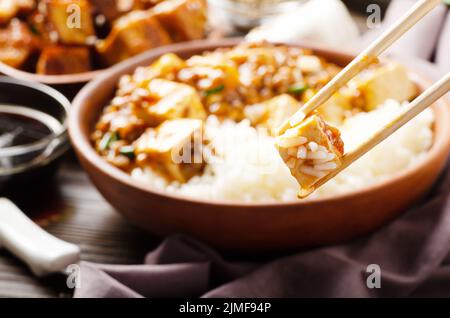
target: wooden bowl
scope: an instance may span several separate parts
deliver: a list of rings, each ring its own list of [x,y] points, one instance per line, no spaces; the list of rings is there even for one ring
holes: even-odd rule
[[[37,82],[51,86],[59,91],[69,98],[73,98],[86,83],[100,75],[105,69],[96,70],[88,72],[74,74],[62,75],[43,75],[20,70],[12,67],[0,61],[0,73],[11,77],[32,82]]]
[[[341,242],[372,231],[395,217],[424,195],[437,178],[444,166],[450,147],[450,109],[442,100],[433,106],[436,117],[434,144],[424,159],[410,168],[400,172],[387,180],[348,193],[326,198],[288,203],[253,204],[247,203],[200,200],[163,192],[133,179],[126,173],[105,162],[96,152],[90,143],[89,136],[102,109],[112,96],[117,82],[121,75],[131,73],[137,66],[148,65],[162,54],[172,52],[184,57],[221,47],[228,47],[236,44],[238,40],[222,40],[218,42],[204,41],[165,47],[144,54],[114,67],[86,86],[76,97],[69,121],[69,131],[72,142],[82,164],[93,182],[106,199],[121,213],[134,224],[154,234],[162,236],[178,232],[187,233],[222,250],[253,252],[270,252],[297,249]],[[352,55],[315,47],[315,53],[343,66],[352,59]],[[417,75],[413,74],[419,85],[424,89],[424,81]]]

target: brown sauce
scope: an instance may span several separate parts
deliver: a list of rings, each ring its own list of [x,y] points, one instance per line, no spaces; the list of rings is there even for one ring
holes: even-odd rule
[[[26,145],[40,140],[50,135],[53,131],[51,126],[41,121],[43,119],[47,118],[48,115],[39,112],[34,114],[34,116],[23,115],[21,107],[7,106],[0,106],[0,149],[8,147]],[[41,120],[37,119],[40,115]]]
[[[53,177],[57,169],[58,161],[54,161],[48,164],[28,169],[24,171],[8,174],[8,172],[2,172],[2,169],[10,169],[22,164],[26,164],[37,157],[44,150],[39,147],[39,151],[28,151],[31,147],[31,145],[61,131],[63,127],[61,123],[55,118],[45,113],[24,107],[12,105],[0,105],[0,197],[5,196],[12,200],[22,209],[32,216],[40,216],[50,214],[58,204],[54,200],[58,201],[58,194],[53,183]],[[24,147],[20,154],[11,154],[12,147]]]

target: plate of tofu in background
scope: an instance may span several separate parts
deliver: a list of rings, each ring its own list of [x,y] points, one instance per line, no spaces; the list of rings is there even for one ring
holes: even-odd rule
[[[428,84],[422,77],[397,61],[383,60],[374,63],[351,81],[294,130],[277,137],[273,131],[293,114],[355,57],[350,54],[305,44],[244,43],[242,39],[214,40],[175,44],[134,57],[107,71],[83,88],[74,100],[72,115],[69,120],[69,132],[75,151],[94,184],[107,200],[133,223],[157,235],[165,235],[178,232],[188,233],[218,248],[236,251],[276,251],[336,243],[367,233],[388,222],[426,193],[441,172],[450,149],[450,111],[445,101],[438,102],[305,199],[298,199],[299,184],[308,187],[324,174],[335,168],[343,154],[357,147],[405,108]]]
[[[155,0],[0,0],[0,72],[13,77],[54,85],[75,84],[84,84],[96,76],[104,69],[147,50],[176,42],[195,40],[205,38],[207,25],[206,0],[177,0],[171,1]]]

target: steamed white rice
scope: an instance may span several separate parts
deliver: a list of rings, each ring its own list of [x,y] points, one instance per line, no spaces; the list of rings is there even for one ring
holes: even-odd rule
[[[142,180],[152,186],[166,191],[179,193],[196,198],[251,202],[296,201],[299,186],[280,157],[274,146],[274,140],[263,131],[253,128],[247,120],[237,123],[230,120],[220,123],[216,117],[210,116],[206,122],[205,133],[215,146],[216,156],[210,157],[203,175],[195,177],[185,184],[167,183],[164,178],[150,170],[135,169],[131,174],[137,179]],[[409,167],[422,159],[431,146],[433,139],[432,125],[434,120],[432,110],[426,110],[416,118],[315,192],[310,197],[323,197],[346,192],[369,185],[389,177]],[[390,100],[372,112],[358,114],[348,119],[339,127],[345,144],[345,152],[349,151],[371,136],[398,113],[403,106],[397,102]]]

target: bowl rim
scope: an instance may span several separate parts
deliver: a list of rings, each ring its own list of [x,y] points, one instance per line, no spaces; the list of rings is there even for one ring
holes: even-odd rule
[[[210,50],[221,47],[225,47],[238,44],[243,38],[231,38],[233,39],[209,40],[201,40],[164,46],[144,53],[114,66],[89,83],[78,93],[73,102],[69,118],[69,135],[76,152],[103,174],[127,186],[149,194],[184,203],[210,206],[235,207],[243,207],[249,209],[267,207],[287,207],[338,202],[367,194],[395,184],[409,177],[419,168],[426,166],[441,153],[450,151],[450,125],[439,125],[440,132],[433,135],[433,143],[425,156],[406,168],[386,179],[380,180],[355,190],[318,198],[311,198],[306,200],[278,202],[249,202],[233,200],[213,199],[201,199],[182,194],[173,193],[159,189],[133,177],[129,174],[108,163],[98,155],[91,143],[90,138],[83,133],[80,125],[81,119],[80,114],[89,96],[108,78],[126,72],[128,68],[142,66],[149,59],[156,58],[162,54],[169,52],[179,53],[183,51],[196,50]],[[351,52],[320,45],[301,42],[285,42],[280,44],[305,48],[325,52],[332,55],[355,56]],[[436,114],[437,108],[442,108],[446,114],[446,118],[435,118],[434,126],[438,121],[450,120],[450,106],[448,102],[443,100],[438,100],[433,106],[433,113]],[[409,72],[420,86],[429,85],[430,81],[412,68],[408,67]]]
[[[8,65],[0,61],[0,73],[11,77],[28,81],[34,82],[38,82],[43,84],[54,85],[79,84],[88,82],[93,79],[97,76],[108,70],[108,68],[99,69],[86,72],[70,74],[58,75],[44,75],[21,70]]]

